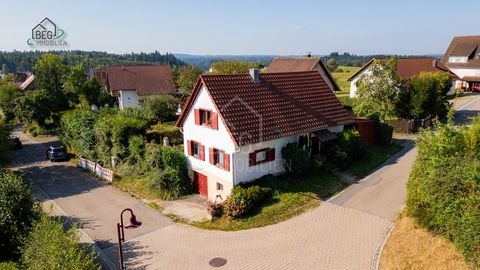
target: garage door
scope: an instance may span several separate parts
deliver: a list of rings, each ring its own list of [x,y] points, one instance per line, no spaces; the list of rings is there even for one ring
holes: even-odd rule
[[[203,196],[208,197],[208,180],[207,176],[197,172],[194,172],[194,186],[196,190],[199,194]]]

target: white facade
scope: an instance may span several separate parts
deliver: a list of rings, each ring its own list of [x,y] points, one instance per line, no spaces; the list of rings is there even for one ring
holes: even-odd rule
[[[120,91],[119,92],[119,106],[122,111],[125,108],[133,108],[138,107],[140,106],[139,97],[136,90],[122,90]]]
[[[357,83],[361,77],[365,74],[370,74],[371,72],[369,68],[365,68],[354,77],[351,79],[350,84],[350,98],[352,98],[356,97],[357,89]]]
[[[229,154],[233,161],[233,153],[237,150],[220,116],[218,120],[218,130],[203,126],[195,125],[194,109],[206,109],[218,113],[218,112],[203,85],[183,123],[184,145],[184,152],[187,158],[190,176],[193,177],[193,171],[198,172],[208,177],[208,198],[213,201],[217,195],[221,195],[221,199],[225,199],[233,186],[233,171],[232,166],[233,162],[230,162],[230,170],[227,171],[209,163],[209,148],[215,148],[225,151],[225,154]],[[188,146],[186,142],[190,140],[201,143],[205,149],[205,160],[200,160],[188,154]],[[223,184],[223,190],[217,190],[217,183]]]

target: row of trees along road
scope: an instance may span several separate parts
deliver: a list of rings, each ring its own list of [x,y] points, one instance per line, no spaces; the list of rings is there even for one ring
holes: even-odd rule
[[[396,71],[397,62],[394,58],[384,63],[375,63],[371,66],[370,73],[365,74],[357,83],[357,96],[354,100],[353,110],[356,115],[373,119],[385,120],[399,118],[411,119],[412,118],[422,118],[430,115],[442,117],[446,116],[449,107],[446,96],[451,87],[452,83],[450,75],[446,72],[422,73],[412,78],[407,82],[399,80]]]

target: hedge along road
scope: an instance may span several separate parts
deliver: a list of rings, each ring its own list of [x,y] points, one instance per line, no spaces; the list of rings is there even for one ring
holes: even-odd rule
[[[281,223],[261,228],[234,232],[207,231],[180,224],[175,224],[157,212],[149,208],[139,201],[105,184],[67,163],[51,163],[44,160],[45,145],[28,139],[23,133],[16,132],[25,145],[24,149],[15,152],[16,168],[24,171],[70,218],[81,223],[81,230],[94,240],[103,251],[113,262],[117,261],[115,224],[118,220],[118,215],[123,208],[132,207],[143,224],[139,229],[126,231],[127,242],[125,250],[127,265],[131,268],[162,269],[213,269],[207,262],[214,257],[226,258],[227,262],[221,269],[374,269],[379,250],[398,213],[405,203],[405,184],[415,157],[415,148],[409,148],[389,159],[381,169],[350,187],[329,202],[324,202],[317,208]],[[477,98],[456,115],[460,116],[467,112],[480,111],[480,99]]]

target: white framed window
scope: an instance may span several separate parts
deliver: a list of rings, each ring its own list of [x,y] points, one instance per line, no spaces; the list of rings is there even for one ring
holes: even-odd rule
[[[266,161],[267,157],[267,152],[266,150],[264,151],[260,151],[256,153],[256,162],[258,163]]]

